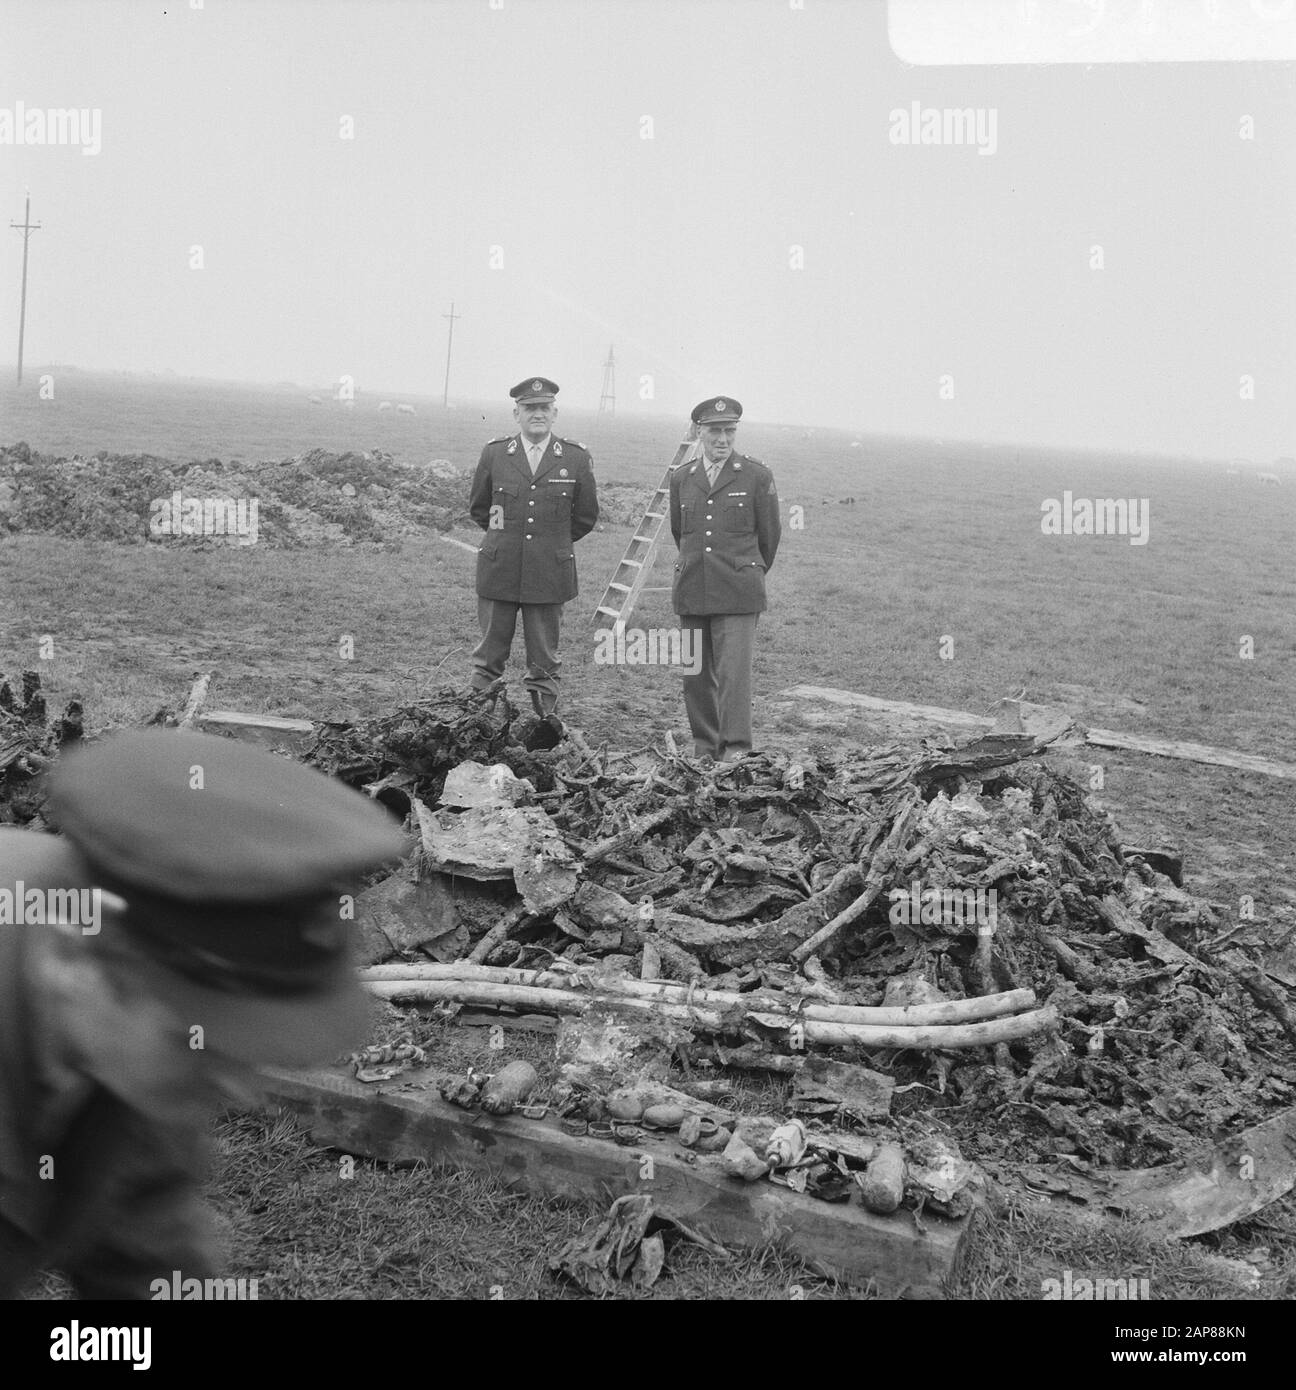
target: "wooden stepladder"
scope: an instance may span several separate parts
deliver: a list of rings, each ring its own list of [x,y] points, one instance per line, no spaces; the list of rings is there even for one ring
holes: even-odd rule
[[[635,533],[592,615],[592,626],[608,623],[614,626],[624,625],[643,591],[654,561],[657,543],[669,514],[670,479],[672,473],[686,462],[700,447],[694,438],[685,438],[680,444],[673,459],[635,529]]]

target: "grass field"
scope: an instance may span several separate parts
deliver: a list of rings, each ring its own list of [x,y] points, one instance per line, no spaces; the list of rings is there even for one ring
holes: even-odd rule
[[[1289,558],[1296,527],[1296,477],[1275,488],[1211,462],[1031,452],[750,423],[743,424],[738,447],[768,462],[780,486],[785,532],[757,642],[757,740],[791,747],[879,736],[880,726],[855,715],[833,729],[770,702],[777,692],[801,681],[980,712],[1015,690],[1105,727],[1211,743],[1296,762],[1296,573]],[[38,665],[55,696],[80,691],[92,729],[128,722],[181,702],[195,671],[216,670],[215,705],[318,717],[371,715],[432,685],[463,682],[476,636],[472,556],[433,537],[406,546],[292,551],[124,547],[35,536],[0,538],[0,672]],[[485,439],[511,428],[507,405],[449,410],[422,400],[414,416],[377,412],[375,396],[346,411],[296,390],[58,372],[55,400],[0,389],[0,440],[58,453],[149,452],[176,459],[275,460],[310,449],[384,449],[405,460],[444,458],[470,469]],[[1226,907],[1248,892],[1262,917],[1296,922],[1292,783],[1137,755],[1102,753],[1103,801],[1129,835],[1181,844],[1190,886]],[[366,1221],[364,1205],[389,1182],[394,1213],[410,1191],[509,1220],[541,1243],[586,1213],[540,1210],[458,1179],[367,1168],[363,1193],[344,1191],[286,1130],[266,1145],[250,1121],[222,1129],[225,1151],[216,1189],[237,1213],[274,1212],[280,1238],[298,1222]],[[587,616],[631,533],[611,525],[578,545],[582,596],[569,607],[564,642],[564,717],[620,747],[686,732],[676,679],[667,670],[595,666]],[[589,445],[599,479],[655,485],[679,440],[677,421],[628,417],[608,421],[563,411],[558,430]],[[419,1282],[414,1263],[379,1271],[373,1242],[340,1268],[272,1280],[278,1296],[401,1297],[481,1290],[470,1238],[446,1288]],[[1041,534],[1041,501],[1072,495],[1149,499],[1151,541]],[[996,1244],[961,1291],[963,1296],[1035,1297],[1031,1259],[1057,1261],[1058,1232],[1029,1213],[1012,1226],[1015,1255]],[[735,1274],[707,1270],[680,1287],[695,1296],[779,1296],[804,1275],[769,1255]],[[274,1264],[254,1214],[237,1245],[247,1274]],[[1291,1207],[1271,1208],[1283,1273],[1268,1289],[1291,1287]],[[637,619],[645,627],[671,624],[667,593],[649,594]],[[1163,1251],[1153,1253],[1180,1292],[1194,1280]],[[294,1166],[296,1187],[280,1185],[275,1165]],[[354,660],[336,655],[344,634],[355,636]],[[38,660],[38,642],[53,637],[53,660]],[[669,582],[669,558],[662,559],[655,583]],[[547,1292],[538,1273],[524,1293]]]

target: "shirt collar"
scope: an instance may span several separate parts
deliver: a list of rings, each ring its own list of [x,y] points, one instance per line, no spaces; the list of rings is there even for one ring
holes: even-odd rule
[[[523,434],[520,433],[520,439],[522,448],[527,454],[528,458],[533,447],[538,447],[541,458],[547,450],[552,439],[552,434],[550,431],[537,446]]]

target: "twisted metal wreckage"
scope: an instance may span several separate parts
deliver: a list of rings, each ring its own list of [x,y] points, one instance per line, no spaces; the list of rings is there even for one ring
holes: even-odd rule
[[[477,1075],[445,1075],[416,1041],[420,1014],[387,1023],[388,1040],[351,1059],[355,1074],[316,1086],[282,1076],[270,1095],[298,1110],[327,1141],[389,1157],[438,1150],[471,1163],[509,1136],[496,1160],[525,1170],[520,1145],[537,1154],[532,1186],[569,1191],[648,1151],[659,1157],[651,1199],[618,1204],[599,1229],[556,1259],[556,1267],[597,1292],[616,1275],[650,1283],[662,1269],[662,1238],[731,1239],[801,1228],[801,1245],[847,1277],[869,1270],[884,1289],[932,1292],[957,1264],[964,1220],[993,1181],[1140,1215],[1168,1234],[1190,1235],[1242,1218],[1293,1186],[1295,1027],[1282,973],[1267,973],[1261,924],[1231,922],[1185,890],[1174,852],[1123,846],[1114,825],[1046,755],[1057,734],[992,733],[960,748],[895,744],[791,758],[767,753],[711,768],[683,756],[672,742],[622,753],[592,749],[576,729],[555,747],[500,694],[484,701],[446,690],[375,721],[317,724],[299,755],[407,816],[413,841],[407,863],[356,899],[366,987],[377,997],[444,1017],[556,1031],[553,1071],[504,1069],[494,1095]],[[29,677],[20,698],[0,685],[0,817],[39,824],[38,775],[63,738],[79,736],[79,709],[49,726]],[[759,1073],[781,1085],[779,1114],[742,1114],[743,1079]],[[916,1258],[898,1233],[902,1205],[926,1253]],[[731,1192],[766,1177],[785,1189],[748,1189],[741,1220]],[[793,1203],[794,1222],[768,1202]],[[375,1123],[374,1104],[397,1107]]]

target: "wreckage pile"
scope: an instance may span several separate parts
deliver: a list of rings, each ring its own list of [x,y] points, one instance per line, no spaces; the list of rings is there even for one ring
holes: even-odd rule
[[[444,458],[422,463],[402,461],[382,449],[337,454],[317,448],[283,460],[252,463],[240,459],[179,462],[147,454],[50,455],[34,451],[25,442],[0,447],[0,533],[35,533],[127,543],[227,545],[248,544],[241,535],[173,534],[150,528],[158,503],[180,500],[229,499],[257,502],[255,544],[291,549],[314,544],[346,546],[362,543],[392,543],[461,526],[471,532],[468,508],[471,473]],[[651,497],[651,490],[627,483],[600,486],[601,526],[636,525]]]
[[[632,1144],[648,1129],[674,1133],[683,1149],[720,1155],[734,1177],[774,1177],[834,1202],[855,1184],[875,1213],[912,1201],[949,1214],[966,1212],[977,1168],[1105,1174],[1143,1167],[1165,1171],[1203,1144],[1230,1139],[1292,1108],[1296,1022],[1284,991],[1256,960],[1258,923],[1232,922],[1182,888],[1182,865],[1171,851],[1132,848],[1030,733],[991,734],[963,748],[898,744],[794,757],[770,753],[716,766],[684,757],[672,742],[618,753],[592,749],[575,729],[553,748],[501,693],[482,698],[446,690],[372,721],[321,723],[305,760],[385,802],[411,829],[408,860],[356,898],[367,988],[394,1003],[491,1018],[556,1014],[555,1075],[494,1095],[509,1077],[444,1076],[443,1095],[460,1105],[557,1111],[572,1131]],[[41,777],[60,747],[80,737],[80,705],[49,720],[36,674],[0,686],[0,821],[41,827]],[[359,1077],[378,1082],[435,1059],[410,1040],[356,1056]],[[746,1114],[737,1099],[760,1073],[766,1107],[779,1113]],[[572,1270],[590,1253],[568,1252]]]
[[[407,812],[421,843],[400,871],[358,899],[372,992],[395,1001],[558,1015],[581,1026],[558,1031],[568,1079],[605,1097],[635,1078],[590,1036],[636,1029],[687,1078],[735,1067],[790,1074],[802,1115],[899,1127],[932,1120],[980,1160],[1067,1161],[1098,1169],[1161,1166],[1199,1141],[1235,1133],[1292,1103],[1296,1025],[1281,995],[1248,958],[1238,929],[1180,887],[1181,867],[1172,854],[1123,846],[1113,825],[1027,734],[990,735],[963,749],[894,746],[795,760],[769,753],[714,767],[683,757],[672,744],[620,754],[591,750],[576,732],[552,751],[526,752],[512,706],[447,693],[364,726],[326,725],[309,759]]]
[[[232,499],[257,502],[255,544],[289,549],[310,544],[388,543],[431,531],[447,531],[467,515],[468,478],[443,459],[426,464],[401,463],[383,450],[334,454],[319,448],[278,462],[247,463],[241,460],[174,461],[146,454],[58,457],[33,451],[26,443],[0,448],[0,533],[35,533],[127,543],[248,544],[246,537],[164,533],[150,525],[160,503],[174,500]]]
[[[43,775],[52,764],[59,749],[79,741],[83,734],[83,707],[78,699],[69,700],[57,721],[50,718],[39,672],[28,670],[13,682],[0,675],[0,825],[16,825],[39,829],[45,827],[41,811],[44,802]]]

